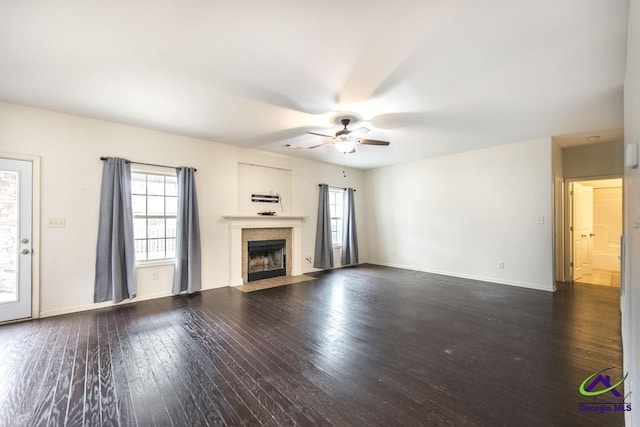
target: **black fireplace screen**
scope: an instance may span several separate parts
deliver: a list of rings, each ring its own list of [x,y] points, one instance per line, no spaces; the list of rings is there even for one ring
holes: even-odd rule
[[[262,279],[286,275],[286,240],[272,240],[248,241],[248,258],[247,262],[248,280],[249,282]]]

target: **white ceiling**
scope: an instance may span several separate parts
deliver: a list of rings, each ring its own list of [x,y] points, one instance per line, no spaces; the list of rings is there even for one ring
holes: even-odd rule
[[[538,137],[620,129],[623,125],[622,88],[625,64],[628,0],[388,0],[366,1],[252,0],[233,2],[214,0],[94,1],[2,0],[0,4],[0,100],[45,108],[355,167],[369,168]],[[371,131],[366,138],[391,140],[390,147],[359,146],[356,154],[343,155],[329,145],[311,150],[284,147],[307,147],[324,142],[322,137],[305,135],[306,131],[336,132],[332,120],[342,112],[355,113]]]

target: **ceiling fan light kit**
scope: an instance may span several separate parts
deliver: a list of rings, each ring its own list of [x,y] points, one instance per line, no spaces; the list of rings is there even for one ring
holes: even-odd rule
[[[334,136],[312,132],[306,132],[309,134],[328,138],[332,138],[332,141],[312,146],[309,149],[315,148],[329,144],[333,144],[336,149],[340,152],[347,154],[355,153],[356,149],[355,148],[356,144],[367,145],[389,145],[391,142],[386,141],[362,139],[358,139],[357,136],[362,135],[370,131],[370,129],[363,127],[353,130],[349,130],[347,127],[352,120],[349,118],[342,118],[340,121],[344,128],[337,131]]]
[[[349,154],[355,152],[355,147],[356,141],[352,139],[346,138],[344,139],[336,138],[336,142],[334,143],[334,147],[339,151],[345,154]]]

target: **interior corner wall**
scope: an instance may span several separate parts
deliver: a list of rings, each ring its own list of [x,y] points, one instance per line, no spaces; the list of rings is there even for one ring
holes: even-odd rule
[[[624,169],[624,141],[609,142],[571,147],[564,149],[562,159],[564,179],[615,176],[622,176]]]
[[[41,243],[40,252],[40,315],[46,316],[104,306],[92,303],[102,164],[99,156],[116,156],[149,163],[197,167],[196,179],[199,201],[204,289],[227,286],[230,280],[229,227],[223,215],[238,212],[238,163],[247,163],[291,170],[291,211],[307,217],[302,227],[302,254],[304,258],[314,256],[314,249],[319,183],[364,189],[364,172],[360,170],[182,136],[109,122],[6,103],[0,103],[0,152],[41,156]],[[173,266],[169,265],[142,267],[137,268],[138,300],[170,295]],[[366,216],[364,207],[364,191],[356,191],[357,224],[360,230],[366,230]],[[49,218],[66,218],[66,228],[46,228]],[[367,236],[363,231],[359,235],[361,259],[366,260]],[[303,259],[303,272],[314,271],[311,263]]]
[[[628,375],[625,385],[625,394],[633,392],[632,399],[636,399],[640,382],[640,169],[624,168],[624,213],[626,247],[624,253],[624,267],[622,285],[622,324],[623,366]],[[640,0],[630,0],[627,54],[627,64],[625,74],[624,96],[625,126],[625,146],[640,143]],[[625,412],[625,419],[627,427],[640,427],[640,415],[636,406],[633,411]]]
[[[564,176],[563,165],[564,160],[563,155],[564,155],[562,147],[559,144],[552,140],[552,171],[554,176],[558,176],[562,177]]]
[[[369,226],[369,261],[374,263],[551,291],[553,286],[552,237],[552,152],[551,137],[533,140],[371,170],[365,172],[367,192],[366,196]]]

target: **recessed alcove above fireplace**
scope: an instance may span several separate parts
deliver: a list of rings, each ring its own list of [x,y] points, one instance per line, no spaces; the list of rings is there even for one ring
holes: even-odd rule
[[[282,239],[286,240],[286,276],[297,276],[302,275],[302,224],[306,217],[301,215],[283,214],[272,216],[262,216],[240,213],[224,215],[225,220],[229,221],[230,233],[230,286],[240,286],[248,282],[247,264],[248,254],[248,241],[267,240],[275,240]]]

